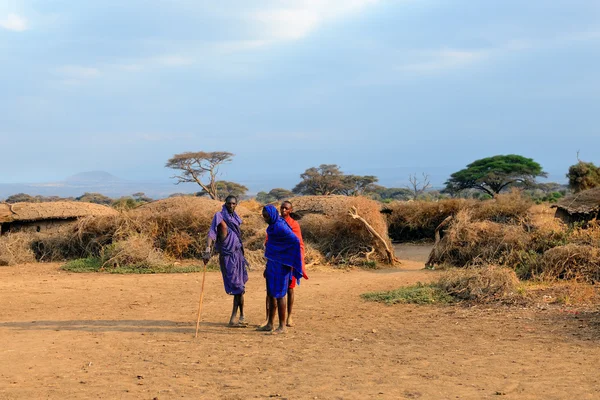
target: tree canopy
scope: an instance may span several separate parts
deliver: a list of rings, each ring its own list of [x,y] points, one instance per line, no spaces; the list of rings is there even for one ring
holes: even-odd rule
[[[357,195],[361,195],[373,190],[376,188],[377,177],[373,176],[345,175],[341,170],[339,166],[335,164],[322,164],[318,167],[313,167],[309,168],[299,176],[303,179],[293,188],[292,193],[306,195],[330,195],[334,194]]]
[[[240,198],[244,196],[249,189],[245,186],[234,182],[224,181],[215,181],[215,187],[217,192],[216,199],[219,200],[224,201],[227,196],[230,195],[236,196],[236,198]],[[210,195],[207,191],[203,190],[199,192],[196,194],[199,196]]]
[[[263,191],[257,193],[256,198],[257,201],[263,204],[266,204],[281,200],[288,199],[294,196],[293,192],[289,190],[281,188],[273,188],[268,193]]]
[[[187,152],[175,155],[167,161],[165,167],[183,171],[179,174],[172,177],[177,179],[177,184],[184,182],[192,182],[196,183],[213,199],[218,199],[218,189],[216,186],[216,176],[218,172],[218,167],[222,164],[231,161],[234,155],[232,153],[220,151],[214,152],[204,152]],[[200,180],[208,173],[208,182]]]
[[[589,189],[600,186],[600,168],[596,166],[591,162],[579,161],[577,164],[570,166],[567,175],[569,188],[575,192]]]
[[[517,155],[499,155],[477,160],[466,166],[466,168],[452,174],[450,178],[446,182],[446,191],[453,193],[466,189],[476,189],[484,192],[492,196],[499,193],[504,189],[515,184],[522,184],[528,186],[534,184],[536,177],[543,177],[547,176],[540,165],[532,159]]]

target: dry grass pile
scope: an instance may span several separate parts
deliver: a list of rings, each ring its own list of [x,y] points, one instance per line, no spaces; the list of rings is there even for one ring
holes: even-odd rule
[[[508,193],[498,195],[493,199],[480,201],[476,200],[456,199],[447,199],[434,202],[423,201],[393,202],[384,206],[383,211],[388,215],[387,219],[390,237],[395,241],[410,241],[426,239],[433,240],[436,228],[449,216],[454,216],[462,210],[470,210],[472,221],[490,221],[500,223],[516,223],[526,220],[529,208],[534,204],[530,199],[524,196],[518,191],[514,190]]]
[[[473,220],[484,220],[502,223],[516,223],[524,221],[528,215],[528,211],[534,204],[531,199],[521,194],[521,192],[515,189],[508,193],[499,194],[493,199],[476,202],[473,205]]]
[[[222,208],[222,202],[202,197],[181,196],[152,202],[131,210],[124,210],[117,214],[97,217],[86,217],[79,220],[73,230],[63,235],[55,235],[37,240],[34,246],[38,259],[46,261],[77,258],[100,257],[105,248],[119,242],[125,242],[139,234],[150,239],[154,247],[168,257],[177,259],[192,258],[199,258],[206,245],[208,231],[214,214]],[[250,211],[241,205],[236,210],[244,221],[242,228],[242,240],[250,245],[250,251],[263,249],[266,225],[259,213]]]
[[[481,302],[488,302],[500,300],[505,300],[518,297],[519,280],[513,270],[492,265],[490,265],[480,268],[456,269],[445,271],[440,278],[436,285],[453,297],[461,300],[465,300]]]
[[[155,247],[152,238],[142,234],[134,234],[123,240],[120,240],[104,247],[101,252],[101,257],[104,268],[127,266],[131,268],[164,268],[172,262],[164,254],[161,250]]]
[[[519,225],[509,225],[488,221],[473,221],[472,216],[472,211],[462,209],[455,217],[450,227],[445,233],[443,238],[432,252],[428,264],[435,265],[446,264],[458,267],[462,267],[474,265],[497,264],[514,267],[519,260],[516,255],[527,249],[530,243],[530,235]]]
[[[563,245],[548,250],[540,257],[538,264],[538,269],[539,277],[545,280],[571,280],[595,284],[600,282],[600,248],[595,246],[572,244]]]
[[[532,228],[536,230],[544,233],[559,232],[563,232],[567,230],[566,224],[554,216],[556,211],[547,204],[533,204],[528,211],[528,221]]]
[[[459,211],[465,208],[472,207],[475,202],[474,200],[456,199],[447,199],[434,202],[428,201],[397,201],[384,205],[384,211],[387,216],[387,220],[390,238],[395,241],[411,241],[425,239],[433,240],[435,230],[440,223],[450,215],[454,215]]]
[[[387,259],[386,246],[391,247],[387,232],[387,225],[385,219],[381,213],[379,203],[363,197],[333,196],[304,196],[291,199],[295,212],[303,218],[299,221],[305,242],[320,253],[329,261],[337,263],[347,263],[352,264],[359,263],[367,259],[383,261]],[[379,240],[370,232],[362,221],[352,218],[348,212],[354,207],[359,215],[385,240],[383,242]]]
[[[31,248],[31,244],[33,237],[33,235],[29,233],[18,232],[14,233],[8,233],[0,237],[0,266],[9,266],[24,263],[36,262],[35,255]]]

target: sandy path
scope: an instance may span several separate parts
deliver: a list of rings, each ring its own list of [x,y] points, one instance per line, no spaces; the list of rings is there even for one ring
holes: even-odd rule
[[[476,308],[401,305],[389,306],[361,301],[360,292],[390,289],[434,278],[436,271],[424,271],[419,261],[406,261],[401,270],[375,271],[312,271],[310,280],[297,289],[296,323],[287,335],[274,336],[247,329],[225,328],[232,301],[223,291],[220,273],[208,272],[203,320],[198,340],[193,338],[201,274],[139,275],[72,274],[58,271],[59,264],[34,264],[0,268],[0,399],[50,398],[159,399],[185,398],[220,399],[286,398],[291,399],[497,399],[600,399],[600,374],[596,371],[600,355],[600,330],[597,313],[570,313],[560,309]],[[252,271],[247,289],[246,304],[249,323],[260,323],[264,314],[264,283],[260,271]]]

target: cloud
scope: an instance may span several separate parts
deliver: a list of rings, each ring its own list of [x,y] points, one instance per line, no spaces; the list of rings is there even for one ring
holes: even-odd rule
[[[357,12],[370,5],[377,4],[379,0],[299,0],[283,2],[286,7],[274,7],[249,14],[256,27],[259,37],[266,40],[276,41],[297,40],[307,37],[323,23]]]
[[[9,13],[5,18],[0,19],[0,27],[1,27],[7,30],[18,32],[22,32],[28,29],[28,24],[26,20],[18,15],[13,13]]]
[[[485,60],[492,53],[488,50],[473,50],[451,49],[442,49],[440,50],[421,53],[420,57],[425,59],[423,61],[411,62],[401,65],[397,68],[401,71],[421,73],[433,73],[466,66]]]
[[[186,66],[191,65],[195,62],[192,58],[184,56],[178,55],[161,55],[163,56],[156,57],[153,61],[162,66],[175,67]]]

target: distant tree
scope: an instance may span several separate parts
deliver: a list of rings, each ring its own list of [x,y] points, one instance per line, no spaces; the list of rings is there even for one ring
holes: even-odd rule
[[[344,175],[342,178],[342,187],[340,188],[339,193],[349,196],[356,196],[363,195],[367,192],[371,191],[376,187],[375,183],[378,182],[378,178],[374,176],[345,175]]]
[[[406,200],[411,199],[412,195],[410,190],[406,188],[388,188],[383,186],[375,185],[374,184],[374,188],[368,192],[370,196],[374,199],[386,202],[386,201],[399,200]]]
[[[292,190],[294,194],[313,195],[329,195],[338,193],[343,187],[343,174],[338,166],[334,164],[323,164],[318,167],[312,167],[308,169],[300,175],[302,180]]]
[[[566,176],[568,179],[568,185],[570,189],[577,193],[578,192],[600,186],[600,168],[596,166],[591,162],[585,162],[580,160],[577,164],[570,166]]]
[[[170,198],[175,197],[190,196],[194,196],[194,194],[182,193],[173,193],[168,196]]]
[[[177,179],[177,184],[184,182],[195,182],[213,199],[218,199],[218,189],[216,185],[216,178],[219,166],[224,163],[231,161],[234,155],[228,152],[188,152],[177,154],[167,161],[165,166],[177,170],[182,170],[181,174],[172,177]],[[208,181],[201,182],[202,177],[208,173]]]
[[[133,194],[132,195],[132,196],[136,202],[141,203],[146,203],[151,202],[154,200],[151,198],[146,196],[144,192],[138,192]]]
[[[294,196],[293,192],[287,189],[281,188],[274,188],[269,191],[268,195],[274,198],[274,200],[283,200],[288,199]]]
[[[416,174],[409,174],[409,181],[410,185],[406,186],[409,191],[410,189],[411,195],[413,200],[417,200],[417,198],[425,193],[425,191],[431,187],[429,175],[425,173],[422,173],[422,179],[418,178]]]
[[[258,192],[255,198],[256,200],[257,201],[262,204],[267,204],[272,202],[276,200],[267,193],[268,192],[261,191],[259,192]]]
[[[451,176],[446,182],[446,191],[453,193],[459,192],[465,189],[477,189],[493,196],[499,193],[504,189],[512,185],[519,183],[526,186],[534,184],[536,177],[543,177],[547,176],[540,165],[532,159],[517,155],[499,155],[478,160],[470,164],[464,169],[454,173]]]
[[[19,193],[10,196],[5,199],[6,204],[7,203],[28,202],[39,202],[39,200],[32,196],[24,193]]]
[[[248,190],[246,186],[233,182],[225,181],[216,181],[215,186],[217,193],[216,200],[224,201],[227,196],[230,195],[236,196],[238,198],[243,198]],[[198,191],[197,196],[201,196],[210,195],[207,191],[203,190],[199,192]]]
[[[77,201],[93,203],[106,205],[110,205],[113,203],[113,199],[99,193],[91,193],[87,192],[80,196],[75,198]]]
[[[134,198],[127,196],[114,200],[112,203],[112,207],[119,210],[125,210],[132,209],[144,203],[137,202]]]
[[[257,201],[263,204],[274,203],[272,202],[288,199],[294,196],[293,192],[289,190],[281,188],[274,188],[276,189],[271,189],[268,193],[263,191],[257,193],[256,197],[256,201]]]

